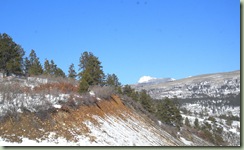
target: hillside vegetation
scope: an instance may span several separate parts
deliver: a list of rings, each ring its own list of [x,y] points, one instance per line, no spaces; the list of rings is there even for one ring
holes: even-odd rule
[[[152,145],[157,146],[182,146],[187,145],[181,140],[183,139],[189,142],[185,136],[196,137],[196,135],[184,130],[184,135],[177,134],[177,128],[163,123],[159,123],[150,118],[150,113],[146,114],[147,111],[138,103],[126,96],[120,94],[116,94],[111,88],[107,86],[103,87],[95,86],[89,92],[81,94],[77,93],[77,83],[69,80],[54,80],[48,79],[46,84],[44,78],[39,78],[19,79],[16,77],[10,79],[4,79],[1,83],[9,86],[9,90],[4,93],[6,96],[0,105],[1,109],[0,132],[0,141],[3,145],[8,146],[18,145],[33,146],[40,145],[44,146],[53,145],[59,146],[76,145],[85,146],[83,145],[98,146],[110,145],[125,146],[148,146]],[[192,145],[213,145],[208,142],[199,138],[193,138],[189,144]],[[0,94],[3,95],[3,90]],[[17,91],[17,93],[11,93]]]
[[[163,101],[167,97],[171,98],[175,98],[179,107],[183,122],[184,125],[187,126],[188,130],[197,131],[201,137],[212,142],[217,145],[221,145],[236,146],[240,145],[240,104],[241,100],[240,89],[240,71],[234,71],[230,72],[209,74],[195,76],[183,79],[165,82],[159,82],[159,80],[150,83],[136,84],[131,86],[136,91],[147,90],[147,93],[158,101]]]

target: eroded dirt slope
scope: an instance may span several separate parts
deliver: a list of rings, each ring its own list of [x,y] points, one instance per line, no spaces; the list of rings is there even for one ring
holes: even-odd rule
[[[156,127],[154,123],[149,119],[138,114],[125,106],[118,96],[114,95],[108,100],[101,100],[91,106],[82,106],[77,110],[72,109],[66,110],[62,109],[58,109],[44,120],[41,120],[32,113],[22,113],[17,121],[9,118],[3,123],[0,124],[0,141],[1,145],[8,145],[12,146],[16,145],[35,146],[39,145],[46,146],[54,145],[59,146],[64,146],[73,145],[84,146],[88,145],[93,146],[104,146],[108,145],[127,146],[135,146],[137,145],[142,146],[146,145],[148,146],[152,145],[157,146],[175,146],[184,145],[181,141],[175,138],[166,132]]]

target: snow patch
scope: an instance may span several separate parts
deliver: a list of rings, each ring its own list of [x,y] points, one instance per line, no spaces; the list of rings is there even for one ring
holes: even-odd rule
[[[192,141],[189,141],[182,137],[180,137],[181,141],[185,144],[190,146],[194,144],[193,143]]]
[[[59,105],[53,105],[54,108],[57,108],[59,109],[63,106]]]
[[[153,127],[149,129],[146,129],[144,124],[136,119],[132,117],[125,120],[111,116],[107,116],[104,118],[102,118],[98,116],[93,116],[94,120],[95,119],[99,122],[100,126],[97,126],[92,123],[93,122],[87,121],[84,122],[87,126],[91,132],[90,131],[90,136],[95,136],[96,138],[93,144],[91,145],[95,146],[154,146],[167,145],[166,141],[162,141],[162,140],[158,134],[154,131]],[[142,126],[138,126],[139,123]]]
[[[94,91],[90,91],[89,93],[91,96],[95,96],[95,95]]]

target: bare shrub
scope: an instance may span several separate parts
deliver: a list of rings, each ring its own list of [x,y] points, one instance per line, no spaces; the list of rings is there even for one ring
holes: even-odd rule
[[[70,113],[70,107],[69,106],[65,104],[66,105],[62,105],[61,110],[65,112]]]
[[[50,114],[54,112],[56,111],[54,110],[56,110],[48,100],[46,100],[44,95],[41,96],[43,97],[39,97],[39,102],[40,102],[38,105],[34,105],[32,106],[34,110],[36,116],[42,120],[43,122],[43,120],[50,119]]]
[[[72,109],[76,109],[81,105],[81,101],[78,99],[75,100],[74,96],[72,95],[71,94],[68,100],[64,105],[66,105],[72,108]]]
[[[133,109],[137,111],[138,112],[142,112],[144,114],[149,114],[149,112],[145,110],[141,104],[141,103],[138,102],[134,100],[130,97],[129,97],[126,95],[120,95],[122,94],[119,95],[123,103],[124,104],[128,107]]]
[[[177,132],[180,131],[176,128],[178,127],[171,126],[164,123],[162,123],[161,128],[166,131],[172,136],[176,138],[178,138],[178,137],[177,134],[178,136]]]
[[[43,106],[45,105],[39,105],[41,106],[37,106],[36,110],[37,110],[35,113],[35,114],[39,119],[43,121],[45,120],[49,120],[51,119],[51,115],[56,112],[57,112],[57,109],[51,106],[47,107]]]
[[[8,100],[8,101],[13,99],[17,97],[18,95],[18,94],[22,93],[22,89],[19,84],[15,83],[13,84],[1,84],[0,87],[0,94],[1,96],[0,103],[3,103],[3,105],[5,101]]]
[[[36,77],[39,77],[37,78],[47,79],[48,83],[66,83],[74,85],[78,85],[78,81],[74,79],[69,78],[57,77],[49,75],[41,75]]]
[[[73,95],[71,94],[67,102],[63,103],[62,104],[62,108],[63,106],[65,110],[65,107],[69,107],[69,109],[77,109],[81,106],[84,105],[88,106],[95,105],[98,101],[95,96],[89,95],[91,94],[87,92],[81,95],[82,96],[77,95]]]
[[[14,83],[10,84],[1,84],[0,87],[0,111],[1,121],[8,119],[9,119],[13,122],[19,121],[20,120],[20,116],[18,113],[19,108],[21,104],[22,96],[21,98],[20,93],[22,93],[20,85],[17,83]]]
[[[17,111],[15,107],[11,109],[8,109],[4,117],[6,118],[4,119],[10,119],[10,120],[12,123],[20,121],[20,115]]]
[[[111,95],[115,94],[115,88],[111,86],[94,86],[89,89],[94,92],[96,97],[98,97],[103,99],[107,99],[111,98]]]
[[[0,123],[2,123],[6,122],[7,118],[6,116],[0,116]]]
[[[51,118],[50,115],[47,110],[40,110],[37,112],[35,112],[35,114],[40,120],[44,121],[45,120],[49,120]]]
[[[48,113],[56,112],[52,106],[51,102],[54,101],[61,100],[54,98],[56,99],[52,100],[47,97],[47,94],[49,94],[55,97],[55,96],[59,98],[59,93],[64,93],[73,94],[77,88],[75,84],[77,81],[63,78],[52,79],[48,79],[44,77],[34,77],[28,80],[28,84],[33,83],[34,87],[32,90],[30,87],[23,87],[23,83],[27,81],[19,81],[19,79],[3,82],[0,83],[0,122],[4,121],[9,118],[15,121],[19,121],[19,113],[22,112],[27,113],[34,112],[38,118],[44,120],[50,118]],[[73,100],[68,102],[68,106],[71,106],[76,108],[77,102]],[[59,82],[49,82],[49,80],[55,80]],[[42,81],[48,81],[48,83],[42,83]],[[38,79],[38,85],[36,83]]]
[[[98,101],[97,100],[94,96],[92,96],[88,93],[84,93],[82,96],[82,102],[83,104],[88,106],[92,105],[96,105],[94,104]]]

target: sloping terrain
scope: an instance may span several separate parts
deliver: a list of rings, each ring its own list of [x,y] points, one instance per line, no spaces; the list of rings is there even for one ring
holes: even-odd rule
[[[229,94],[236,94],[236,95],[240,93],[240,71],[235,71],[231,72],[221,73],[211,74],[201,75],[172,81],[168,82],[155,82],[152,84],[138,84],[132,85],[132,87],[139,91],[143,89],[147,90],[151,97],[152,97],[156,99],[166,98],[164,97],[172,98],[175,96],[179,98],[193,98],[214,97],[221,97],[225,96]]]
[[[171,127],[151,119],[145,114],[133,108],[132,103],[126,99],[126,97],[121,98],[117,95],[111,94],[109,87],[102,87],[94,88],[88,93],[81,95],[75,92],[77,89],[77,83],[69,81],[57,80],[59,81],[50,81],[44,78],[37,78],[33,77],[26,79],[22,79],[15,77],[1,79],[0,85],[0,144],[4,146],[94,146],[214,146],[212,144],[199,137],[199,133],[191,132],[183,128],[178,132],[175,127]]]
[[[180,105],[181,113],[185,123],[186,117],[189,121],[192,128],[196,127],[194,123],[197,118],[202,129],[206,128],[208,126],[208,131],[213,134],[214,133],[219,134],[224,140],[226,145],[231,146],[240,146],[240,111],[241,107],[240,104],[241,100],[240,89],[240,71],[234,71],[230,72],[209,74],[201,75],[178,80],[167,82],[156,82],[148,84],[147,83],[141,84],[136,84],[131,86],[136,89],[135,90],[139,91],[143,89],[147,90],[149,95],[156,99],[163,99],[166,97],[172,98],[177,97],[177,100]],[[214,119],[211,121],[208,119],[210,118]],[[215,132],[219,129],[219,133]]]
[[[109,100],[103,100],[97,103],[97,105],[91,106],[81,106],[79,109],[66,111],[58,109],[47,120],[41,120],[31,113],[22,113],[18,121],[8,120],[4,123],[1,123],[0,132],[1,138],[0,143],[5,146],[22,145],[32,146],[41,145],[55,145],[59,146],[74,145],[111,146],[111,145],[124,146],[148,146],[152,145],[157,146],[173,146],[184,145],[181,141],[173,137],[166,132],[155,127],[154,123],[148,119],[143,117],[127,108],[116,95]]]

